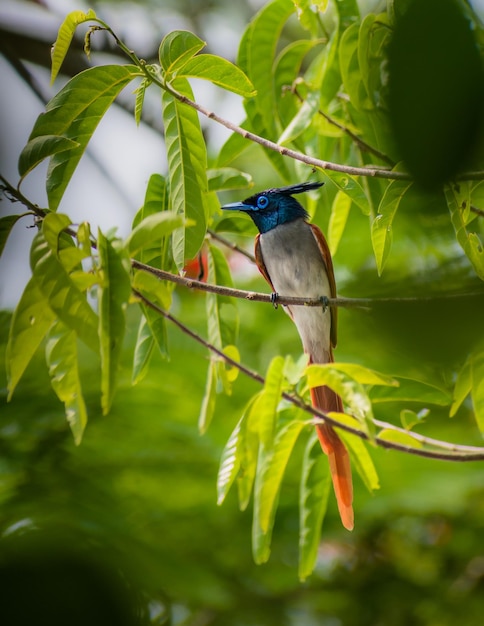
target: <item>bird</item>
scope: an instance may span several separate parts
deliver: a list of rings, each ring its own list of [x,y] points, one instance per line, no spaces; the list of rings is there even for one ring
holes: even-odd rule
[[[322,307],[294,305],[283,307],[297,327],[304,351],[308,356],[308,363],[333,363],[333,352],[337,339],[337,309],[326,306],[327,297],[336,297],[336,287],[332,260],[328,245],[320,228],[309,222],[309,215],[294,195],[320,188],[325,183],[308,181],[289,186],[264,190],[239,202],[225,204],[221,209],[240,211],[250,215],[259,232],[255,239],[255,259],[259,270],[272,289],[274,304],[278,295],[321,299]],[[352,476],[349,455],[344,443],[329,423],[319,421],[316,425],[317,434],[323,451],[328,457],[331,476],[340,516],[343,526],[350,531],[354,525]],[[341,397],[329,387],[321,386],[310,389],[312,405],[324,412],[344,412]]]

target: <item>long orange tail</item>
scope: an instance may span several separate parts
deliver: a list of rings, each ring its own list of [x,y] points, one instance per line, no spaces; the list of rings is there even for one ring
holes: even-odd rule
[[[317,432],[323,451],[328,457],[334,490],[342,523],[346,529],[352,530],[354,526],[354,515],[352,505],[353,493],[351,469],[348,451],[332,427],[326,423],[316,425]],[[325,412],[343,412],[342,399],[328,387],[317,387],[310,390],[313,406]]]

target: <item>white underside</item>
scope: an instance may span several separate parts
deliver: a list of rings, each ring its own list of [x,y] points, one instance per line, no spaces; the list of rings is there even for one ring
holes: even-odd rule
[[[260,246],[266,268],[276,292],[281,296],[317,298],[324,296],[330,297],[330,287],[324,263],[319,248],[309,225],[302,218],[280,226],[260,236]],[[323,312],[322,307],[291,306],[285,308],[297,326],[305,352],[309,354],[314,362],[327,362],[330,354],[330,340],[331,318],[329,309]]]

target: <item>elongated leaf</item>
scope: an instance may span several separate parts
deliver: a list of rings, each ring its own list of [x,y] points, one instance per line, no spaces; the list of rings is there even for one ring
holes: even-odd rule
[[[141,82],[139,86],[136,90],[136,97],[135,101],[134,114],[136,125],[139,126],[141,120],[146,90],[150,83],[150,82],[146,77]]]
[[[371,228],[371,233],[372,243],[379,276],[381,274],[390,252],[392,240],[392,227],[393,221],[403,196],[406,194],[412,183],[408,181],[393,180],[387,187],[384,193],[378,208],[378,213],[373,222]]]
[[[36,278],[32,277],[27,284],[13,315],[10,328],[6,353],[6,359],[8,390],[8,400],[10,400],[15,388],[55,319],[55,315],[50,308],[47,300],[40,289]]]
[[[195,55],[206,46],[206,43],[191,32],[183,30],[174,30],[166,35],[162,41],[159,50],[159,60],[168,77],[176,72],[181,68]]]
[[[169,309],[171,305],[172,291],[165,281],[161,281],[154,275],[152,273],[141,270],[135,272],[132,281],[132,288],[141,292],[152,302],[165,310]]]
[[[76,331],[80,339],[97,353],[99,347],[98,332],[98,318],[87,301],[86,295],[75,285],[57,256],[57,250],[52,248],[43,233],[39,232],[34,239],[31,251],[31,265],[36,284],[55,315],[71,329]],[[43,230],[49,228],[49,223],[53,214],[48,214],[43,222]]]
[[[80,381],[78,363],[78,350],[76,333],[58,320],[50,331],[46,347],[46,359],[49,369],[51,384],[57,396],[65,405],[66,418],[72,431],[76,445],[80,444],[87,421],[87,412]]]
[[[338,172],[328,170],[324,170],[324,175],[341,191],[350,197],[354,204],[358,206],[364,215],[370,215],[370,205],[366,194],[362,186],[354,177]]]
[[[342,439],[350,452],[352,461],[352,465],[357,471],[368,490],[372,492],[380,487],[378,475],[370,455],[364,441],[359,437],[341,429],[337,429],[338,434]],[[339,422],[354,427],[358,427],[357,421],[350,416],[339,413],[337,417]]]
[[[282,480],[289,458],[298,437],[304,425],[303,421],[292,421],[279,431],[270,450],[266,451],[262,445],[259,451],[259,457],[254,492],[254,504],[252,534],[252,542],[254,561],[259,564],[265,562],[269,559],[272,533]]]
[[[329,248],[332,256],[336,254],[337,250],[347,222],[352,202],[351,198],[342,191],[338,191],[332,204],[330,217],[327,235]]]
[[[244,418],[243,416],[231,434],[222,452],[217,480],[217,504],[221,505],[225,499],[238,474],[240,466],[240,451],[242,435],[241,429]]]
[[[484,432],[484,351],[481,345],[469,356],[460,371],[457,378],[454,390],[454,399],[450,411],[450,415],[454,416],[462,403],[470,392],[474,409],[477,424],[481,432]]]
[[[384,429],[378,433],[378,438],[387,441],[403,445],[412,448],[422,448],[423,444],[419,441],[414,438],[410,433],[406,433],[398,431],[391,429]]]
[[[326,384],[328,372],[329,370],[341,372],[362,384],[373,385],[399,386],[397,380],[385,374],[383,374],[359,364],[353,363],[330,363],[328,364],[312,364],[307,367],[306,372],[308,379],[308,383],[310,387],[314,387]]]
[[[273,112],[275,108],[275,95],[273,89],[273,66],[277,44],[283,25],[294,10],[294,6],[291,0],[274,0],[263,7],[255,17],[244,35],[240,45],[238,64],[245,72],[257,91],[256,103],[258,112],[262,117],[262,125],[270,130],[275,128]]]
[[[468,232],[466,226],[466,221],[465,216],[470,204],[470,190],[468,184],[464,183],[459,183],[459,185],[446,185],[444,189],[447,203],[451,216],[451,220],[454,228],[457,240],[472,264],[476,273],[482,281],[484,279],[484,245],[477,233]]]
[[[211,293],[207,293],[206,300],[207,307],[208,337],[209,342],[219,349],[223,349],[225,346],[235,344],[237,340],[238,326],[238,314],[235,299]],[[210,245],[208,248],[208,279],[209,283],[224,285],[229,287],[233,286],[230,270],[224,255],[217,247]]]
[[[240,461],[240,471],[237,477],[237,485],[239,505],[240,510],[244,511],[248,507],[250,500],[257,470],[258,454],[260,445],[259,434],[259,426],[258,422],[259,416],[258,405],[261,400],[262,392],[255,395],[248,404],[245,413],[246,417],[241,424]]]
[[[112,242],[107,239],[99,229],[98,234],[98,248],[102,277],[98,295],[99,311],[99,331],[101,354],[101,404],[104,416],[109,412],[114,397],[119,360],[126,326],[125,311],[130,293],[129,267],[128,260],[122,249],[116,249]]]
[[[343,401],[349,406],[349,413],[357,419],[364,432],[372,438],[374,434],[373,415],[371,402],[365,389],[364,384],[345,371],[343,366],[347,364],[338,364],[338,367],[332,367],[334,363],[329,363],[322,365],[311,365],[307,367],[308,380],[308,384],[311,388],[318,386],[327,385],[342,397]],[[390,384],[387,382],[380,382],[376,384]],[[374,380],[381,380],[378,376]],[[360,377],[364,379],[360,373]]]
[[[394,377],[398,382],[398,387],[392,389],[383,386],[373,387],[370,391],[370,395],[372,403],[391,402],[412,401],[427,404],[434,404],[442,406],[447,406],[451,404],[452,400],[452,395],[449,390],[441,387],[421,381],[400,377]]]
[[[251,144],[251,142],[238,133],[232,133],[222,147],[219,152],[216,163],[217,167],[222,167],[228,165],[237,157],[245,151]],[[246,130],[251,129],[250,121],[246,120],[240,124],[240,127]]]
[[[326,458],[321,453],[319,441],[315,432],[313,432],[306,446],[303,462],[300,485],[299,508],[300,527],[299,532],[299,565],[298,572],[300,580],[304,581],[313,571],[316,563],[323,521],[326,512],[331,483],[328,464]]]
[[[275,433],[276,415],[277,407],[281,398],[283,380],[284,360],[282,356],[277,356],[272,359],[267,370],[263,392],[257,405],[260,441],[265,448],[271,447]]]
[[[262,467],[258,468],[257,486],[254,498],[254,503],[257,510],[257,519],[260,530],[263,534],[269,534],[274,521],[278,497],[282,481],[289,459],[299,435],[306,424],[303,420],[296,420],[290,422],[278,431],[275,437],[273,446],[268,454],[264,455]]]
[[[301,67],[306,56],[316,45],[321,43],[317,40],[301,40],[292,42],[279,53],[275,61],[274,80],[274,90],[280,124],[282,128],[286,128],[291,120],[296,114],[298,110],[295,97],[289,88],[299,76]]]
[[[148,370],[150,360],[152,355],[155,342],[148,323],[145,316],[141,316],[133,357],[132,384],[134,385],[140,382],[145,376]]]
[[[168,339],[165,318],[152,309],[142,305],[142,310],[148,324],[154,343],[160,354],[165,360],[169,360]]]
[[[205,389],[204,396],[202,400],[198,422],[198,426],[200,434],[205,434],[212,420],[215,409],[216,399],[217,371],[217,366],[216,362],[212,360],[209,364]]]
[[[253,181],[251,175],[234,168],[226,167],[221,168],[216,168],[207,170],[208,186],[209,191],[218,191],[231,189],[246,189],[253,186]]]
[[[79,161],[98,123],[121,90],[139,74],[139,69],[133,66],[106,65],[91,68],[80,73],[70,80],[46,106],[46,111],[38,117],[27,144],[21,153],[20,160],[24,172],[29,171],[38,164],[39,152],[41,156],[53,142],[52,136],[62,137],[73,142],[77,146],[51,155],[46,184],[50,209],[56,210]],[[59,142],[59,145],[65,147],[66,143]]]
[[[244,510],[247,506],[249,501],[256,470],[258,439],[255,429],[255,420],[251,416],[260,394],[256,394],[248,403],[241,418],[229,438],[222,453],[217,481],[217,504],[221,506],[236,478],[238,483],[240,508]]]
[[[97,20],[97,16],[93,10],[89,9],[86,13],[79,11],[74,11],[68,14],[59,29],[57,37],[52,49],[52,60],[51,83],[53,83],[58,74],[69,48],[76,29],[78,25],[86,21]]]
[[[8,215],[0,218],[0,256],[2,255],[8,238],[16,222],[23,216],[19,215]]]
[[[255,95],[255,90],[252,84],[242,70],[230,62],[223,58],[212,54],[200,54],[193,57],[185,63],[179,72],[178,76],[192,77],[207,80],[224,89],[230,91],[247,98]]]
[[[170,234],[176,229],[182,227],[184,223],[183,217],[172,212],[166,211],[148,215],[132,230],[125,243],[126,249],[131,256],[135,256],[140,250],[152,247],[155,242],[159,241],[161,246],[161,239]]]
[[[79,147],[79,143],[68,138],[54,135],[42,135],[29,141],[27,145],[22,152],[19,158],[18,167],[19,174],[23,178],[40,163],[47,158],[55,154],[68,150],[73,150]]]
[[[310,91],[296,114],[279,138],[277,143],[284,144],[295,140],[300,135],[310,127],[314,116],[318,112],[319,104],[319,92],[314,92]]]
[[[173,256],[178,269],[183,269],[185,260],[195,258],[205,237],[208,211],[206,207],[207,180],[206,176],[207,156],[205,143],[201,130],[197,112],[190,107],[182,104],[167,92],[164,92],[162,101],[163,107],[163,116],[170,182],[172,209],[186,219],[193,220],[194,225],[186,229],[182,227],[173,233]],[[178,91],[192,94],[186,79],[177,79],[173,84]]]

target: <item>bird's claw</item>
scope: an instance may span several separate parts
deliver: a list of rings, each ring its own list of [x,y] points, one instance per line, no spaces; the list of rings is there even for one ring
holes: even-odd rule
[[[322,303],[323,312],[327,312],[326,311],[329,306],[329,298],[326,296],[322,296],[320,299]]]
[[[278,308],[277,298],[278,300],[279,295],[277,292],[273,292],[272,294],[271,292],[271,302],[275,310],[276,309]]]

